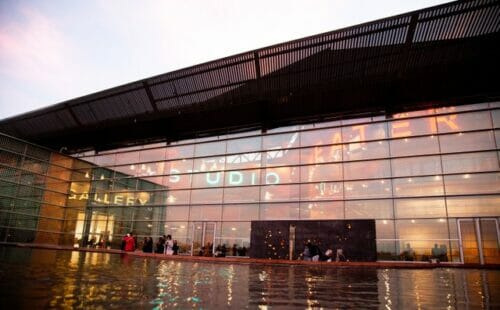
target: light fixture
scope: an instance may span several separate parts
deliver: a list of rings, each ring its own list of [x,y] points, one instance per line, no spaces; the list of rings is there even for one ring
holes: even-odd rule
[[[88,172],[88,170],[85,174],[85,178],[89,178],[90,176]]]

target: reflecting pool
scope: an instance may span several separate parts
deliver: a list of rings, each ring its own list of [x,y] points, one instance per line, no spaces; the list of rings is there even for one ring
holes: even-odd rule
[[[500,270],[454,269],[443,268],[433,269],[389,269],[274,265],[215,263],[163,260],[115,254],[5,247],[0,247],[0,303],[3,309],[76,308],[99,309],[159,309],[176,308],[215,309],[224,308],[279,309],[302,308],[403,309],[500,309]]]

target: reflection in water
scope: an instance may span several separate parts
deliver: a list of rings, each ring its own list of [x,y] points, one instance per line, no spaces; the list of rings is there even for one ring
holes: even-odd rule
[[[0,247],[0,303],[3,308],[17,308],[21,309],[50,308],[132,309],[203,308],[300,308],[409,309],[460,308],[500,308],[500,271],[491,270],[447,269],[443,268],[426,270],[409,269],[337,268],[327,268],[320,266],[295,266],[248,264],[203,263],[161,260],[123,255]]]

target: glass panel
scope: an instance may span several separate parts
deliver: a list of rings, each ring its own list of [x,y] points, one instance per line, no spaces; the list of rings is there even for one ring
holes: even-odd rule
[[[399,248],[400,246],[400,259],[405,260],[409,260],[428,261],[431,254],[431,250],[435,243],[442,244],[447,243],[448,238],[449,238],[447,221],[442,219],[414,219],[410,220],[397,220],[396,223],[397,238],[400,239]],[[446,257],[449,249],[444,244],[443,250]]]
[[[436,134],[436,121],[434,117],[430,117],[428,118],[421,118],[415,119],[399,120],[389,123],[390,133],[390,138],[399,138],[420,135]]]
[[[295,132],[291,133],[270,135],[263,136],[263,150],[278,150],[285,149],[293,147],[299,147],[299,133]]]
[[[499,234],[498,229],[497,220],[493,219],[480,219],[481,238],[482,244],[483,255],[485,264],[496,264],[500,263],[499,239],[498,238]]]
[[[255,168],[259,168],[261,165],[261,159],[262,155],[267,153],[252,152],[254,153],[246,153],[226,156],[226,169],[230,170],[231,169],[238,169]]]
[[[376,180],[370,181],[353,181],[344,183],[344,193],[346,199],[367,198],[385,198],[391,196],[391,180]]]
[[[390,164],[389,160],[375,160],[373,161],[354,162],[348,163],[344,163],[344,179],[348,180],[357,179],[380,178],[391,177]]]
[[[445,203],[444,198],[415,198],[411,199],[394,199],[395,211],[395,218],[422,218],[443,217],[443,222],[446,215]]]
[[[165,186],[169,189],[173,189],[190,188],[191,186],[191,181],[192,175],[190,174],[176,174],[174,173],[169,176],[165,176],[163,179],[162,184]]]
[[[223,189],[221,188],[215,188],[211,189],[200,189],[192,190],[191,195],[191,203],[196,204],[217,203],[221,203],[222,201],[222,197]]]
[[[438,140],[435,136],[428,136],[430,137],[409,138],[399,139],[390,141],[391,154],[395,157],[406,156],[413,156],[439,153],[439,149]]]
[[[493,127],[496,128],[500,128],[500,109],[496,109],[498,110],[493,110],[491,111],[493,122]]]
[[[195,156],[208,156],[218,154],[224,154],[226,151],[226,141],[215,141],[213,142],[196,144],[195,147]]]
[[[179,174],[191,172],[193,168],[193,162],[190,158],[189,160],[183,159],[184,160],[169,161],[165,162],[165,173],[168,174]]]
[[[345,201],[345,215],[346,219],[386,219],[393,218],[393,205],[392,200],[386,199],[382,199],[378,200],[359,200]]]
[[[376,229],[377,239],[396,239],[394,227],[395,228],[394,224],[394,220],[389,220],[383,219],[385,220],[376,220]]]
[[[336,201],[332,202],[316,202],[300,203],[300,219],[344,219],[344,207],[342,201]]]
[[[259,219],[259,208],[258,204],[240,204],[236,205],[223,205],[223,221],[250,221]]]
[[[448,197],[447,202],[448,216],[453,217],[463,217],[494,216],[498,216],[498,212],[500,204],[500,196],[478,196],[472,197]]]
[[[189,202],[189,198],[190,194],[189,190],[172,190],[168,192],[167,203],[167,205],[186,204],[190,203]]]
[[[139,161],[139,151],[134,151],[136,152],[117,153],[116,156],[115,164],[118,165],[129,165],[133,163],[138,163]]]
[[[115,161],[115,154],[110,154],[108,155],[104,155],[96,156],[95,159],[94,158],[96,164],[100,166],[109,166],[114,165]]]
[[[292,150],[289,149],[285,150],[278,150],[268,151],[264,153],[265,157],[263,161],[263,165],[268,167],[272,166],[276,166],[291,165],[299,164],[300,160],[300,150],[296,149]]]
[[[344,161],[359,160],[380,158],[384,158],[389,157],[389,146],[387,141],[378,141],[376,142],[354,143],[343,145],[343,157]]]
[[[441,174],[441,164],[439,156],[427,156],[425,157],[399,158],[392,160],[392,174],[394,177],[426,175]]]
[[[479,153],[469,153],[463,154],[443,155],[442,158],[444,174],[445,173],[476,172],[498,170],[499,166],[498,157],[496,152],[483,152]]]
[[[227,153],[238,153],[251,152],[260,151],[261,149],[261,142],[262,139],[259,135],[258,137],[242,138],[243,139],[232,140],[228,140],[227,143]]]
[[[189,217],[189,207],[187,206],[170,206],[164,209],[166,209],[166,215],[165,219],[170,221],[183,220],[187,220]]]
[[[161,161],[166,159],[166,149],[164,148],[156,148],[158,149],[154,149],[144,150],[140,151],[140,161],[142,162],[146,162]]]
[[[262,176],[261,184],[265,184],[267,185],[272,184],[299,183],[299,167],[279,167],[277,168],[266,168]]]
[[[360,142],[370,140],[375,140],[384,139],[387,137],[386,128],[386,123],[378,123],[374,124],[355,125],[342,128],[342,132],[343,142],[345,143]]]
[[[395,119],[405,118],[423,116],[432,115],[436,112],[435,111],[434,109],[429,109],[425,110],[422,110],[406,112],[394,114],[391,116]]]
[[[227,222],[222,224],[221,231],[221,236],[215,244],[225,244],[227,249],[226,256],[242,256],[248,254],[246,249],[250,246],[250,242],[251,222]]]
[[[166,152],[166,158],[169,159],[177,159],[188,158],[193,157],[194,151],[194,145],[183,145],[181,146],[171,146],[167,147]]]
[[[319,147],[300,149],[300,159],[302,164],[311,164],[331,162],[337,162],[342,160],[342,145],[335,145],[331,146]]]
[[[461,237],[464,260],[463,263],[479,263],[479,253],[476,234],[475,227],[475,223],[471,220],[459,220],[460,227]]]
[[[464,131],[484,129],[491,129],[491,121],[490,114],[487,110],[483,112],[464,113],[448,115],[441,116],[437,116],[436,119],[438,127],[438,131],[441,133],[457,132]]]
[[[319,130],[300,132],[301,142],[301,146],[312,146],[319,145],[336,144],[340,144],[342,141],[341,131],[340,128],[331,128],[327,129]]]
[[[268,186],[262,186],[261,191],[261,201],[276,201],[299,200],[299,185],[272,185]]]
[[[310,182],[327,181],[331,181],[342,180],[342,164],[325,164],[321,165],[311,165],[299,167],[301,168],[301,182]]]
[[[441,148],[442,153],[455,152],[462,152],[480,150],[495,149],[495,143],[492,131],[486,131],[484,132],[480,132],[460,133],[440,136],[440,140]]]
[[[341,182],[322,182],[320,183],[304,184],[300,184],[300,192],[301,200],[336,200],[343,199],[342,184]]]
[[[491,193],[500,193],[500,173],[485,173],[483,174],[473,174],[451,175],[444,177],[446,189],[446,194],[468,194]]]
[[[440,176],[435,176],[433,177],[417,177],[397,179],[393,179],[393,188],[394,196],[428,196],[443,195],[443,187],[442,180]]]
[[[209,171],[224,170],[225,156],[220,156],[222,157],[217,157],[199,158],[195,159],[194,162],[193,171]]]
[[[202,206],[191,206],[190,215],[189,219],[191,220],[189,221],[202,220],[220,220],[222,213],[222,206],[218,205],[204,205]]]
[[[214,172],[209,172],[193,174],[192,177],[193,177],[192,186],[193,188],[200,187],[219,187],[223,186],[224,176],[224,172],[220,171],[216,171]]]
[[[224,202],[228,203],[251,202],[258,202],[260,194],[260,188],[256,186],[251,187],[229,187],[224,189]]]
[[[259,183],[261,170],[257,169],[258,170],[252,170],[230,171],[225,171],[225,186],[237,186],[254,185],[258,185]]]
[[[262,204],[260,210],[260,220],[295,220],[299,219],[299,203],[289,203],[285,204],[281,203],[282,204]]]

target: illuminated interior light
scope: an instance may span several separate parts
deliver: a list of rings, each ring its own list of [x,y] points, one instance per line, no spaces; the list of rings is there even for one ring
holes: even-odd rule
[[[362,184],[363,189],[364,188],[367,188],[369,186],[366,184]]]
[[[406,138],[405,137],[404,142],[408,142],[408,138]]]
[[[133,163],[131,166],[130,164],[130,169],[133,170],[135,170],[135,166]]]
[[[461,132],[457,135],[459,136],[463,136],[463,133]]]
[[[231,229],[232,231],[236,231],[236,227],[232,227]]]
[[[464,174],[463,177],[465,179],[469,179],[470,178],[470,174]]]
[[[413,218],[411,221],[411,223],[415,223],[416,222]]]
[[[379,143],[381,146],[382,142],[383,141],[378,141],[378,145]]]
[[[165,229],[166,228],[170,227],[168,225],[164,225]]]
[[[381,180],[380,182],[381,184],[385,184],[385,180]]]
[[[435,180],[437,181],[441,180],[441,177],[439,176],[435,176]]]
[[[144,164],[141,165],[141,170],[146,170],[146,165]]]
[[[383,220],[383,224],[387,225],[385,224],[387,224],[387,220]]]
[[[101,173],[100,179],[103,180],[104,179],[104,175],[102,174]]]
[[[445,219],[441,218],[440,217],[439,222],[445,222]]]
[[[183,225],[181,225],[180,228],[183,229],[186,227]]]
[[[411,183],[413,181],[412,178],[408,178],[408,182]]]
[[[151,224],[146,225],[149,227],[147,228],[150,228],[154,225]]]
[[[85,178],[89,178],[90,177],[88,172],[85,173]]]
[[[313,207],[312,203],[311,205],[310,203],[308,206],[308,209],[312,209]]]
[[[435,139],[433,138],[436,136],[432,135],[430,137],[431,139]]]

